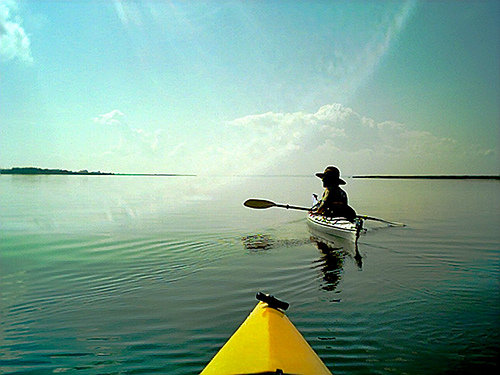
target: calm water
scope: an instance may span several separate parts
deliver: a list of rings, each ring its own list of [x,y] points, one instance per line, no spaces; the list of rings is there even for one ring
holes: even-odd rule
[[[310,193],[322,191],[318,178],[222,178],[206,179],[195,177],[164,178],[83,176],[0,176],[0,374],[65,372],[87,374],[146,373],[190,374],[198,373],[254,307],[256,291],[269,292],[292,304],[287,314],[332,371],[347,374],[481,373],[496,370],[500,344],[500,184],[493,181],[393,181],[348,179],[346,189],[357,212],[406,223],[407,227],[394,229],[368,222],[368,231],[360,240],[361,265],[355,261],[343,243],[334,244],[345,249],[328,251],[310,238],[303,212],[274,209],[258,211],[242,207],[243,200],[252,197],[305,206],[310,205]]]

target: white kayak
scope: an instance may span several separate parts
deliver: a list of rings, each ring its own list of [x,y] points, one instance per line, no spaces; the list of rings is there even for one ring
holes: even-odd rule
[[[363,219],[357,216],[354,221],[350,221],[343,217],[331,217],[320,214],[313,211],[309,211],[307,217],[307,223],[312,233],[320,237],[326,237],[330,239],[329,237],[343,238],[349,241],[356,242],[363,229]],[[316,193],[312,195],[314,209],[319,203]]]
[[[311,230],[316,234],[320,236],[324,235],[328,236],[339,237],[354,242],[356,241],[363,230],[363,220],[360,218],[356,218],[354,222],[352,222],[342,217],[329,217],[312,212],[309,212],[307,218],[307,223]]]

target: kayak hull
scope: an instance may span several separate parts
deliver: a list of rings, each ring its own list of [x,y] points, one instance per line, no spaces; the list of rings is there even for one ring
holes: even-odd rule
[[[322,215],[314,213],[309,213],[307,217],[307,222],[310,229],[317,235],[322,236],[342,238],[350,241],[355,242],[361,233],[363,224],[362,219],[357,218],[353,223],[344,218],[340,217],[326,217]]]
[[[300,333],[281,310],[269,306],[263,302],[259,302],[247,318],[209,363],[201,373],[202,375],[215,374],[247,374],[270,373],[295,374],[314,374],[318,375],[331,373]]]

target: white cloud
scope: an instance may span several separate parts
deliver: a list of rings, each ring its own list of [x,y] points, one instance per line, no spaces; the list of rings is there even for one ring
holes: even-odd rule
[[[0,59],[6,61],[17,59],[25,63],[32,63],[33,59],[31,53],[30,40],[21,24],[20,18],[14,15],[17,11],[17,4],[13,1],[3,1],[0,5]]]
[[[115,109],[107,113],[99,115],[93,118],[93,121],[96,123],[108,126],[119,126],[124,125],[124,114],[119,110]]]
[[[97,117],[93,120],[102,125],[119,125],[111,127],[117,138],[108,157],[134,169],[162,172],[194,173],[203,175],[300,174],[306,175],[322,169],[327,165],[338,165],[344,175],[371,173],[398,173],[402,174],[433,173],[498,173],[498,150],[484,150],[477,145],[461,143],[449,137],[440,137],[430,132],[416,130],[394,121],[376,121],[340,104],[331,104],[320,107],[316,112],[275,113],[271,112],[241,117],[222,125],[219,133],[210,139],[205,136],[169,139],[166,129],[153,131],[128,125],[124,114],[119,109]]]
[[[218,145],[209,146],[198,159],[210,161],[200,169],[208,173],[237,174],[267,173],[306,174],[330,164],[338,164],[346,174],[361,173],[474,173],[490,168],[489,172],[494,173],[496,151],[479,149],[478,145],[464,145],[451,138],[443,138],[427,132],[410,129],[403,124],[392,121],[379,122],[359,114],[352,109],[339,104],[324,105],[315,113],[267,113],[239,118],[229,122],[225,136]]]

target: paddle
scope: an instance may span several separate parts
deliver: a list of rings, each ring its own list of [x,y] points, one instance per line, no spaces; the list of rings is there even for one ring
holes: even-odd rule
[[[247,207],[257,209],[265,209],[273,207],[309,211],[312,209],[310,208],[296,206],[292,206],[287,204],[278,204],[268,200],[256,199],[247,199],[243,204]],[[364,215],[357,215],[357,217],[365,220],[369,220],[381,222],[393,226],[406,226],[402,223],[393,222],[378,218],[370,216]]]
[[[279,204],[275,203],[271,201],[259,199],[247,199],[243,204],[247,207],[257,209],[266,209],[271,207],[275,207],[300,210],[309,211],[312,209],[310,208],[302,207]]]
[[[378,218],[364,215],[357,215],[357,217],[365,220],[369,220],[376,221],[380,222],[385,223],[391,226],[402,226],[400,227],[406,226],[406,224],[397,222],[393,222]]]

